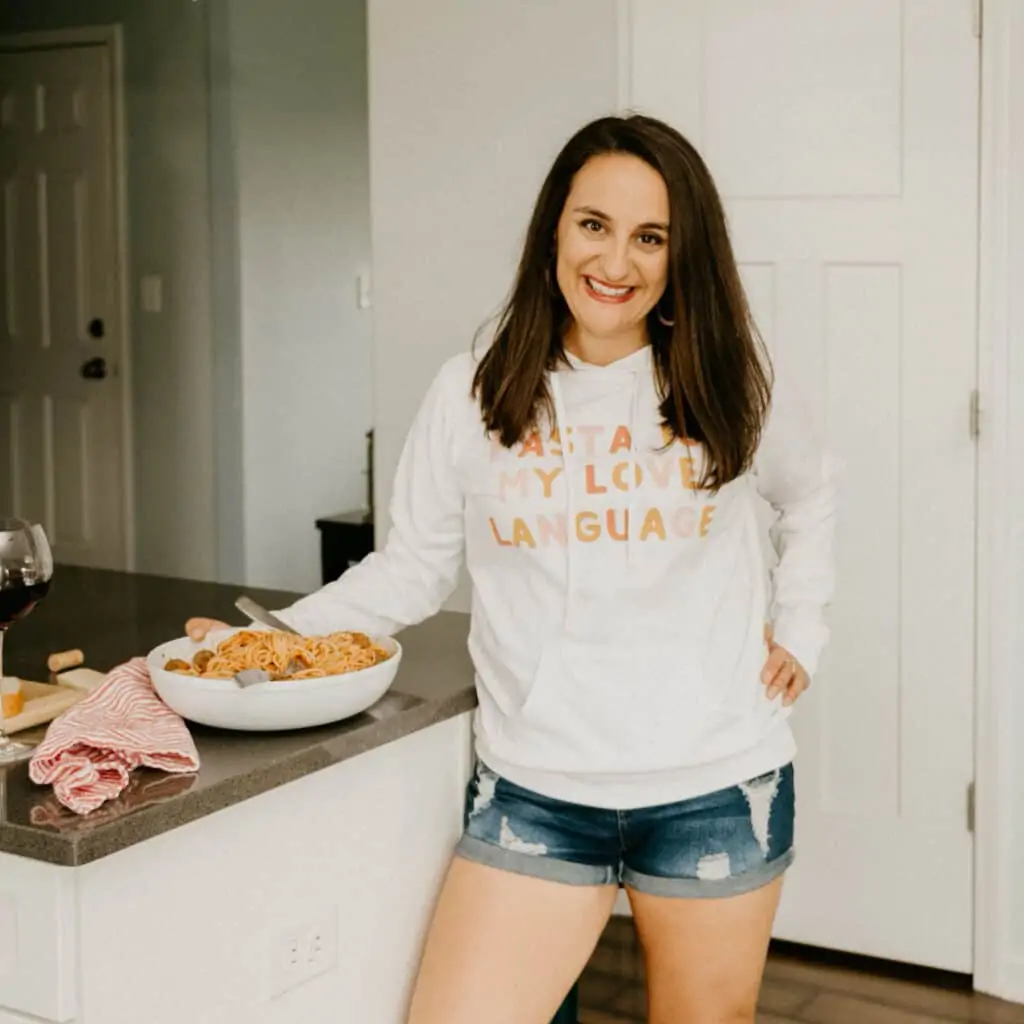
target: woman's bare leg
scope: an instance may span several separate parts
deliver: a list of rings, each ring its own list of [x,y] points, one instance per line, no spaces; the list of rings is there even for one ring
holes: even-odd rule
[[[683,899],[655,896],[632,890],[628,892],[647,967],[649,1024],[753,1024],[774,919],[782,891],[782,877],[763,888],[744,894],[727,898]]]
[[[590,957],[610,915],[618,888],[614,886],[573,886],[500,870],[456,857],[452,863],[431,924],[409,1014],[408,1024],[548,1024]]]

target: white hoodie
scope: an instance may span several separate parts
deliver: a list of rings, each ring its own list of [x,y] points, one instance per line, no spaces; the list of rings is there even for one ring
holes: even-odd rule
[[[681,800],[738,783],[791,761],[796,749],[780,697],[770,702],[759,676],[767,657],[764,624],[812,675],[828,635],[823,614],[833,592],[834,482],[802,409],[777,387],[753,471],[712,493],[694,488],[701,471],[702,448],[667,439],[661,425],[650,349],[644,349],[605,368],[576,361],[549,376],[558,422],[507,451],[486,435],[470,388],[476,363],[469,354],[448,361],[434,381],[410,431],[395,478],[388,543],[338,580],[278,614],[305,634],[349,629],[388,635],[437,613],[455,586],[464,553],[473,588],[470,646],[479,697],[475,738],[480,759],[511,781],[545,795],[592,806],[626,809]],[[778,566],[769,578],[757,515],[758,493],[777,510]]]

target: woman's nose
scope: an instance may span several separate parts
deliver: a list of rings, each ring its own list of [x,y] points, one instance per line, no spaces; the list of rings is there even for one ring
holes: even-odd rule
[[[601,264],[601,274],[609,284],[614,284],[627,278],[630,268],[627,246],[613,241],[608,243],[602,255]]]

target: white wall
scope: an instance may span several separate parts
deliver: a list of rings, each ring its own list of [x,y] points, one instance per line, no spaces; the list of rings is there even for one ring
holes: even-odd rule
[[[235,437],[230,419],[220,424],[222,473],[230,472],[240,446],[242,481],[222,490],[221,536],[241,560],[242,577],[247,584],[304,590],[319,586],[319,551],[314,519],[364,504],[364,435],[372,424],[370,311],[356,308],[356,276],[370,266],[365,4],[360,0],[222,0],[226,12],[215,24],[214,123],[214,190],[234,207],[231,214],[215,218],[215,252],[238,258],[238,281],[218,279],[217,315],[237,353],[226,352],[220,369],[230,381],[233,360],[240,359],[241,393],[228,399],[241,406],[241,431]],[[230,293],[236,287],[239,312],[233,326]],[[221,135],[225,111],[230,118],[230,136]],[[234,195],[224,178],[233,173]]]
[[[616,7],[614,0],[556,0],[541,4],[494,0],[483,3],[443,0],[414,4],[404,0],[369,0],[372,217],[376,301],[374,319],[375,482],[379,538],[384,535],[391,480],[406,432],[429,380],[446,358],[469,348],[476,328],[500,305],[510,284],[531,209],[545,172],[568,136],[589,119],[615,110],[617,88]],[[452,606],[465,609],[465,591]]]
[[[186,2],[144,3],[133,0],[16,0],[0,7],[0,32],[40,31],[92,24],[122,24],[124,33],[126,144],[128,186],[129,300],[132,349],[137,568],[141,571],[204,578],[215,576],[212,359],[210,320],[206,30],[204,5]],[[137,302],[139,276],[152,273],[163,276],[164,311],[158,315],[141,313]]]

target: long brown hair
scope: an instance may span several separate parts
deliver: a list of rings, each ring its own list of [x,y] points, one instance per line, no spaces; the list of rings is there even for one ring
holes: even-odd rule
[[[676,129],[648,116],[604,117],[585,126],[570,139],[555,160],[536,201],[512,291],[498,318],[494,341],[477,366],[473,386],[486,428],[508,448],[521,441],[545,412],[553,421],[554,412],[545,374],[566,359],[562,340],[570,314],[555,280],[556,230],[575,175],[593,157],[607,153],[627,153],[642,159],[659,172],[667,185],[670,213],[668,248],[669,268],[666,290],[647,318],[663,422],[675,438],[699,441],[706,451],[700,486],[717,489],[739,476],[752,464],[770,402],[772,373],[768,355],[753,322],[732,251],[722,203],[706,165],[694,147]]]

